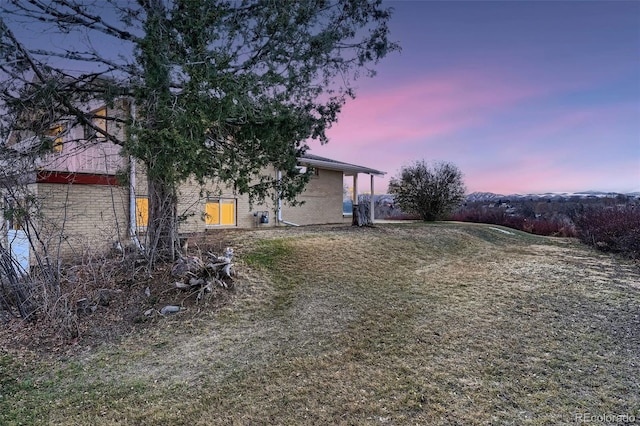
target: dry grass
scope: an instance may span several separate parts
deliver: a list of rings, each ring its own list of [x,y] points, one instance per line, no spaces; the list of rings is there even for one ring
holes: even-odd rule
[[[640,311],[640,271],[635,264],[597,253],[570,240],[537,237],[515,231],[511,235],[479,224],[382,225],[376,228],[322,227],[224,235],[237,249],[239,275],[233,300],[216,311],[186,312],[96,348],[82,348],[65,358],[19,353],[0,355],[0,424],[192,425],[239,424],[576,424],[577,415],[628,415],[640,420]]]

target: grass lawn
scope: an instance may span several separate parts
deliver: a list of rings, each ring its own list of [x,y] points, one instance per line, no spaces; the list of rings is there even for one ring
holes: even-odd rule
[[[340,226],[230,233],[236,253],[238,277],[232,301],[217,310],[191,308],[170,318],[160,318],[116,340],[91,347],[81,345],[60,355],[0,350],[0,424],[113,425],[318,424],[370,425],[580,424],[583,419],[598,424],[640,420],[640,268],[632,263],[596,252],[572,240],[538,237],[489,225],[444,223],[436,224],[388,224],[362,229]],[[169,288],[170,283],[158,283],[158,288]]]

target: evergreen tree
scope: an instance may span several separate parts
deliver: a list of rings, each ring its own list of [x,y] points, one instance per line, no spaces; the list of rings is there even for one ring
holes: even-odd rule
[[[262,201],[276,192],[284,201],[293,202],[310,177],[296,170],[296,158],[306,152],[309,138],[327,142],[326,130],[335,122],[344,103],[354,96],[353,81],[362,73],[373,76],[372,65],[399,46],[389,41],[387,24],[392,12],[381,5],[381,0],[310,0],[288,1],[248,0],[155,0],[88,2],[77,0],[6,0],[0,4],[0,107],[5,111],[1,130],[23,128],[41,135],[59,118],[71,119],[77,124],[92,127],[101,136],[121,146],[123,154],[134,157],[145,165],[148,177],[150,256],[172,256],[177,232],[177,187],[190,177],[202,182],[212,179],[232,186],[237,193],[249,195],[251,201]],[[91,99],[100,99],[110,105],[125,98],[136,110],[130,116],[110,115],[105,120],[126,127],[125,136],[93,126],[93,117],[78,106]],[[16,25],[31,25],[34,30],[50,31],[53,37],[67,35],[67,40],[86,40],[85,45],[55,43],[43,50],[30,39],[19,40],[14,29]],[[263,173],[268,165],[282,171],[282,179]],[[70,67],[86,70],[72,73]]]

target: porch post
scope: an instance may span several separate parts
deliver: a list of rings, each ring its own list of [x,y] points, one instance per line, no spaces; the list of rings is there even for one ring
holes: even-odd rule
[[[358,203],[358,199],[357,195],[358,191],[358,173],[354,173],[353,178],[353,185],[352,202],[353,206],[357,205]]]
[[[357,184],[357,179],[358,173],[356,172],[353,176],[353,182],[352,205],[352,226],[360,225],[358,223],[358,199],[357,195],[358,191]]]
[[[372,225],[374,222],[375,215],[374,208],[375,203],[374,202],[374,175],[370,173],[370,180],[371,184],[370,185],[371,189],[370,204],[370,219]]]

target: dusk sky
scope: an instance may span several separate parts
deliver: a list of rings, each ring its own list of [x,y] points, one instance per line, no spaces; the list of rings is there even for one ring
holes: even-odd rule
[[[329,131],[330,143],[324,146],[311,142],[311,153],[388,172],[385,177],[376,179],[375,192],[386,193],[389,179],[403,167],[417,160],[453,162],[464,172],[467,192],[486,191],[501,193],[572,192],[591,190],[625,192],[640,191],[640,1],[452,1],[389,0],[384,4],[395,9],[390,25],[391,39],[401,45],[402,51],[391,53],[376,67],[378,75],[372,79],[364,77],[356,81],[357,97],[346,104],[337,124]],[[48,47],[53,39],[35,30],[34,26],[12,23],[22,39]],[[369,191],[368,184],[360,186],[361,191]]]
[[[330,131],[331,142],[326,145],[313,144],[311,153],[386,171],[386,177],[376,179],[375,192],[385,192],[390,177],[396,175],[402,166],[417,160],[453,162],[464,172],[467,192],[486,191],[501,193],[562,192],[594,190],[624,192],[640,191],[640,1],[396,1],[386,2],[396,10],[390,24],[391,39],[400,42],[403,51],[388,56],[377,66],[378,75],[372,79],[363,78],[357,81],[357,97],[345,106],[338,122]]]

